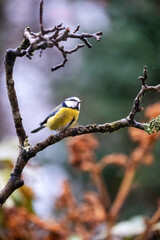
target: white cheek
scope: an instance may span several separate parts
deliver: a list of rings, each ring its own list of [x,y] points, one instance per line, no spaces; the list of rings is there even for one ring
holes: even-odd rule
[[[66,104],[69,108],[76,108],[77,104],[77,102],[75,102],[67,101]]]

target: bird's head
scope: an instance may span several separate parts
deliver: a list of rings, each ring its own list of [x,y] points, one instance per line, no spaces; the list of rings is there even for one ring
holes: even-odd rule
[[[63,107],[69,107],[67,108],[78,109],[76,110],[80,111],[80,107],[81,101],[78,97],[70,97],[66,99],[65,99],[63,103],[62,104]]]

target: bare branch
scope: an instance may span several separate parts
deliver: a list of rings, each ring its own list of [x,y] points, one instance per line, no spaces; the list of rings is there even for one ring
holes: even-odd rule
[[[79,32],[80,26],[79,24],[73,32],[74,33],[76,33],[78,30]]]
[[[150,219],[146,221],[146,227],[145,231],[136,237],[135,240],[142,240],[147,239],[147,237],[149,234],[150,230],[151,230],[153,225],[159,221],[160,217],[160,206],[158,206],[158,208],[154,214]]]
[[[8,96],[10,103],[12,111],[13,118],[17,135],[19,140],[19,144],[21,148],[26,138],[26,134],[22,123],[22,119],[20,113],[16,92],[14,86],[13,73],[13,69],[16,57],[16,52],[13,50],[9,50],[6,52],[5,61],[6,80],[6,83]]]
[[[18,49],[17,53],[17,57],[22,57],[25,55],[30,59],[32,59],[34,51],[40,50],[40,56],[39,54],[40,58],[42,54],[42,50],[56,46],[58,49],[62,54],[63,58],[63,62],[51,68],[51,71],[54,71],[62,67],[64,67],[68,59],[67,58],[67,54],[71,54],[80,49],[85,44],[88,48],[92,47],[91,43],[88,40],[88,38],[93,38],[97,41],[100,41],[102,34],[102,32],[93,33],[93,34],[88,33],[76,34],[76,33],[80,28],[79,24],[72,33],[71,31],[70,33],[70,29],[63,26],[62,27],[62,23],[52,28],[45,29],[43,25],[43,0],[41,0],[40,5],[39,20],[40,32],[35,33],[31,31],[30,27],[26,27],[24,31],[24,39],[22,43],[17,49]],[[72,50],[65,51],[63,45],[59,48],[59,43],[63,41],[67,41],[70,38],[74,38],[79,39],[85,43],[83,44],[79,44],[75,46]]]
[[[66,63],[68,60],[66,56],[65,55],[63,62],[51,68],[51,71],[55,71],[62,67],[64,67]],[[63,54],[63,56],[64,56],[64,55]]]
[[[70,50],[65,50],[65,53],[68,54],[73,54],[71,53],[75,52],[80,48],[84,47],[84,44],[78,44],[76,47]]]
[[[147,83],[145,83],[148,78],[147,69],[147,68],[145,65],[143,72],[143,77],[139,77],[140,81],[141,79],[142,86],[140,91],[137,95],[134,101],[134,103],[131,111],[127,118],[129,122],[134,121],[134,118],[137,112],[139,112],[143,110],[143,107],[140,107],[140,104],[142,100],[145,93],[150,91],[160,93],[160,84],[156,86],[149,86],[145,84]]]
[[[14,167],[12,171],[9,179],[7,183],[4,188],[0,191],[0,206],[2,206],[12,193],[18,188],[19,188],[24,185],[24,182],[22,178],[21,180],[21,174],[23,170],[26,165],[28,160],[27,155],[25,150],[20,151],[20,152]]]
[[[73,54],[71,53],[75,52],[80,48],[84,47],[84,44],[79,44],[74,48],[70,50],[64,50],[64,48],[59,46],[59,44],[54,45],[59,49],[59,52],[60,50],[64,59],[62,63],[55,66],[51,69],[51,71],[55,71],[60,68],[65,66],[65,65],[68,60],[67,55],[69,54]]]
[[[136,169],[136,165],[134,164],[130,161],[126,169],[125,174],[124,176],[118,192],[115,201],[113,203],[111,208],[109,212],[109,219],[110,217],[111,221],[115,221],[115,217],[116,219],[118,216],[118,214],[124,202],[125,201],[131,187],[132,182],[135,175]]]
[[[145,65],[143,72],[143,77],[141,76],[138,78],[141,80],[142,84],[143,85],[147,84],[146,83],[147,78],[148,79],[147,67]]]
[[[33,54],[34,51],[39,50],[43,50],[47,48],[53,48],[55,45],[62,54],[64,59],[63,62],[51,68],[51,71],[54,71],[62,67],[66,64],[67,60],[67,58],[66,54],[71,54],[78,50],[85,45],[89,48],[93,47],[92,46],[88,40],[87,38],[95,38],[98,42],[101,38],[102,32],[93,33],[93,34],[86,33],[78,34],[74,34],[80,29],[79,25],[71,34],[69,28],[62,27],[62,24],[58,25],[51,29],[44,29],[42,25],[42,11],[40,15],[40,19],[41,32],[37,33],[32,32],[30,28],[29,27],[25,28],[24,33],[24,39],[29,42],[29,44],[26,49],[21,51],[21,47],[18,47],[19,51],[17,56],[21,57],[25,55],[30,59],[32,58]],[[69,38],[75,38],[79,39],[85,43],[83,44],[78,44],[71,50],[65,51],[63,45],[59,48],[59,43],[63,41],[67,41],[68,39]]]
[[[87,39],[88,38],[94,38],[98,41],[100,41],[102,33],[103,32],[96,32],[98,33],[90,34],[86,33],[78,34],[70,33],[69,32],[68,37],[73,38],[78,38],[82,40],[85,44],[87,47],[91,48],[92,46]]]
[[[43,21],[43,0],[41,0],[40,5],[40,17],[39,21],[40,25],[40,29],[42,36],[44,34]]]
[[[22,43],[17,49],[18,49],[17,53],[17,57],[22,57],[25,55],[30,59],[32,59],[34,51],[39,50],[40,50],[40,58],[42,54],[42,50],[56,46],[58,49],[62,54],[63,58],[63,62],[51,68],[51,71],[54,71],[60,68],[65,66],[66,62],[68,61],[67,56],[67,54],[71,54],[79,50],[85,44],[88,48],[91,48],[92,46],[88,40],[88,38],[93,38],[98,41],[100,41],[102,34],[102,32],[93,33],[93,34],[88,33],[76,34],[80,27],[79,24],[73,32],[70,32],[70,30],[68,27],[66,28],[62,26],[62,23],[58,25],[53,27],[54,28],[45,29],[43,25],[43,0],[41,0],[40,5],[39,24],[40,28],[40,32],[36,33],[32,32],[30,28],[31,27],[26,27],[24,31],[24,39]],[[67,41],[70,38],[74,38],[79,39],[85,43],[83,44],[79,44],[75,46],[72,50],[65,51],[63,45],[59,48],[59,43],[63,41]],[[27,46],[26,44],[27,41]]]

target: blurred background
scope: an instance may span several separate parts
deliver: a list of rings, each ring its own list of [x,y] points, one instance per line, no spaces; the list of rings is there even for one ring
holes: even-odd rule
[[[133,0],[122,0],[118,1],[112,0],[60,0],[44,0],[44,24],[46,28],[62,23],[72,31],[80,24],[80,32],[92,32],[102,31],[103,35],[100,42],[90,39],[93,46],[90,50],[86,47],[71,55],[65,67],[54,72],[50,71],[51,67],[61,62],[63,58],[56,49],[48,49],[39,58],[39,53],[35,51],[32,61],[25,57],[17,59],[14,70],[14,79],[24,126],[29,137],[30,142],[34,144],[50,135],[50,131],[45,129],[35,134],[30,133],[46,116],[52,109],[66,98],[72,96],[76,96],[82,99],[81,111],[78,124],[100,123],[111,122],[127,116],[131,109],[133,101],[141,86],[137,76],[142,75],[143,67],[147,65],[149,74],[148,85],[155,85],[159,83],[160,67],[160,4],[158,0]],[[24,176],[25,184],[31,188],[34,194],[34,198],[30,203],[30,207],[40,217],[47,219],[54,217],[54,203],[61,190],[62,183],[66,178],[71,181],[75,193],[80,200],[84,192],[94,188],[87,173],[83,173],[73,168],[68,162],[68,156],[66,144],[66,140],[47,148],[30,161],[24,170]],[[0,0],[0,60],[1,64],[0,111],[0,159],[8,164],[15,161],[18,153],[18,146],[5,85],[4,60],[5,51],[9,48],[16,48],[23,39],[23,29],[29,25],[33,32],[39,31],[39,0],[17,0],[7,1]],[[157,142],[154,149],[154,161],[152,165],[140,167],[136,175],[133,189],[122,210],[120,218],[125,219],[138,214],[152,215],[157,206],[157,199],[160,195],[160,164],[159,160],[160,148],[160,143]],[[123,129],[111,134],[95,134],[100,146],[95,153],[97,162],[105,155],[117,152],[129,155],[136,146],[129,137],[128,129]],[[112,199],[114,198],[123,176],[123,171],[114,166],[109,166],[104,170],[103,175]],[[142,103],[143,107],[158,101],[158,94],[147,94]],[[18,204],[22,204],[22,196],[15,192],[6,204],[13,206],[13,199]],[[1,177],[0,188],[4,185],[10,171],[1,167]],[[78,42],[71,39],[64,45],[68,49],[73,48]],[[143,112],[136,115],[137,120],[145,121]]]

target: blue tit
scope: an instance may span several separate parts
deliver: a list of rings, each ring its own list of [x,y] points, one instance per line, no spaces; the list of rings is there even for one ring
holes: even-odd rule
[[[72,126],[76,123],[77,120],[79,115],[80,109],[81,100],[77,97],[70,97],[66,99],[59,105],[54,109],[52,111],[45,119],[44,121],[40,123],[40,127],[37,128],[32,131],[31,133],[35,133],[46,127],[47,127],[51,130],[60,131],[68,128]]]

